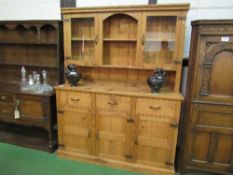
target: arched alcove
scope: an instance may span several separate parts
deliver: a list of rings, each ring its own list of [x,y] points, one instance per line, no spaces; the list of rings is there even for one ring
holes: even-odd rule
[[[43,25],[40,29],[40,42],[43,43],[55,43],[57,42],[56,38],[57,32],[55,31],[57,31],[55,27],[54,26],[49,24],[47,24]]]
[[[233,95],[233,77],[232,79],[233,73],[233,52],[231,51],[226,50],[219,52],[213,59],[211,71],[210,76],[210,94],[216,95],[231,96]]]
[[[138,27],[138,21],[134,18],[133,17],[126,14],[118,13],[120,14],[115,14],[110,16],[103,21],[103,64],[106,65],[110,65],[131,66],[135,66],[136,62],[135,60],[136,58],[137,37]]]

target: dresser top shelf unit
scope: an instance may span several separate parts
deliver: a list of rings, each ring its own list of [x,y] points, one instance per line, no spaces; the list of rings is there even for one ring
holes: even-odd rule
[[[112,12],[116,12],[118,13],[126,11],[128,12],[132,12],[145,11],[143,12],[152,11],[182,11],[186,12],[189,10],[190,4],[188,3],[179,3],[174,4],[168,4],[144,5],[139,5],[123,6],[125,5],[119,6],[111,6],[93,7],[89,7],[71,8],[62,8],[62,14],[76,14],[80,12],[85,13],[95,12],[97,13]]]
[[[172,92],[179,93],[181,73],[181,66],[183,55],[183,46],[186,15],[189,8],[189,4],[168,4],[166,5],[146,5],[124,6],[89,8],[63,8],[62,10],[64,25],[64,37],[65,67],[69,64],[75,64],[81,72],[85,80],[102,80],[104,75],[109,76],[108,80],[111,81],[116,76],[120,75],[119,81],[126,82],[126,81],[140,83],[146,87],[146,79],[152,74],[154,69],[158,67],[162,68],[167,72],[168,76],[167,81],[169,85],[168,89]]]
[[[57,20],[49,20],[44,21],[40,20],[33,21],[0,21],[0,58],[1,56],[0,65],[0,81],[11,84],[15,84],[17,87],[21,80],[21,67],[25,66],[27,73],[27,75],[32,73],[32,71],[36,71],[40,74],[43,69],[48,72],[48,83],[51,85],[57,85],[64,82],[63,73],[63,59],[62,38],[62,22]]]

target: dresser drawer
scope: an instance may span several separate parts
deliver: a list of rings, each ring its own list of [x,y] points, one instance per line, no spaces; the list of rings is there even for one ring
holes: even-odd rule
[[[96,110],[98,114],[103,115],[107,115],[124,116],[129,117],[130,113],[131,99],[130,97],[127,97],[115,95],[105,95],[97,94],[96,97]]]
[[[61,103],[65,103],[61,106],[65,106],[63,107],[66,108],[73,110],[84,112],[91,112],[93,110],[92,107],[92,100],[91,95],[90,93],[74,92],[62,92],[61,95]]]
[[[8,94],[2,93],[0,93],[0,102],[13,103],[13,96]]]
[[[8,105],[0,105],[0,116],[2,117],[6,117],[13,116],[13,110],[12,106]]]
[[[136,115],[143,116],[148,116],[165,117],[171,117],[175,116],[176,102],[174,101],[163,100],[144,98],[138,98],[136,104]]]

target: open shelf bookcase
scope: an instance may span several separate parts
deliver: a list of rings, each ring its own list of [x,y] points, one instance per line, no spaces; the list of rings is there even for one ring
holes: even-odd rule
[[[35,71],[41,74],[42,70],[46,70],[48,73],[48,83],[53,86],[64,82],[63,69],[64,65],[62,41],[63,43],[62,32],[62,26],[60,21],[0,21],[0,102],[0,140],[7,142],[48,151],[52,151],[57,146],[57,131],[53,128],[56,124],[56,106],[55,93],[53,92],[38,94],[30,92],[21,91],[20,87],[21,79],[21,67],[24,66],[27,72],[27,75]],[[14,113],[15,109],[18,109],[20,113],[20,119],[15,119]]]

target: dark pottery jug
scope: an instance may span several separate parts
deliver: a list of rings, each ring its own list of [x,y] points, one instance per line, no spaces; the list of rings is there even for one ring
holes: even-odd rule
[[[160,68],[156,68],[153,74],[154,75],[152,75],[147,79],[147,83],[150,88],[151,88],[152,92],[152,93],[159,92],[159,91],[164,83],[165,81],[166,72],[162,69]]]
[[[81,78],[81,74],[79,71],[78,72],[75,64],[71,64],[67,65],[67,68],[65,72],[66,79],[68,80],[71,86],[77,86],[77,84],[80,80]]]

